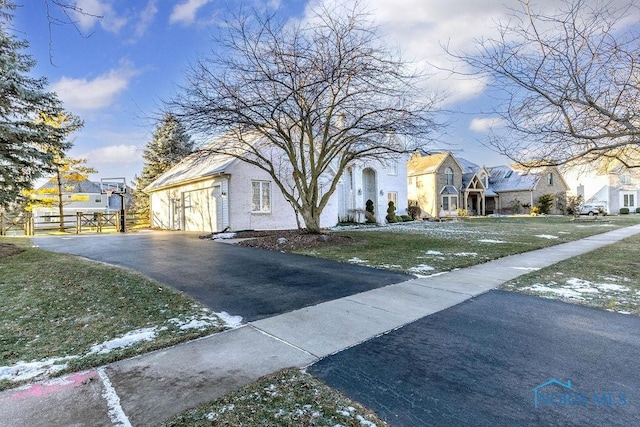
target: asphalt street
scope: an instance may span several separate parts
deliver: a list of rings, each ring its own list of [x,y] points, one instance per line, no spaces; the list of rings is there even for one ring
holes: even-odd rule
[[[308,368],[308,372],[375,411],[393,426],[497,426],[552,425],[571,426],[640,425],[640,371],[637,364],[640,351],[640,318],[516,293],[494,290],[359,345],[325,358]]]
[[[198,300],[214,311],[242,316],[244,323],[276,315],[410,279],[414,276],[361,266],[336,262],[298,255],[237,246],[198,238],[198,234],[174,232],[150,232],[125,234],[33,237],[32,241],[40,247],[47,250],[78,255],[86,258],[133,269],[185,293]]]

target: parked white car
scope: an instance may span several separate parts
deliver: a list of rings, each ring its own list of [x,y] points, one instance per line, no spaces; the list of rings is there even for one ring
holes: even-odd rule
[[[581,216],[582,215],[591,215],[589,216],[598,215],[606,215],[606,211],[603,206],[599,205],[586,204],[584,205],[583,205],[580,211]]]

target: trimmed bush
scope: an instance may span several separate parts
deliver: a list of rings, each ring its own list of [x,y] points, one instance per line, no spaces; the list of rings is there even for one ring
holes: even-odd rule
[[[624,215],[629,214],[629,208],[620,208],[619,213],[619,214]]]
[[[412,221],[415,219],[410,215],[401,215],[401,217],[404,222]]]
[[[376,220],[374,210],[374,205],[373,200],[369,199],[366,201],[365,210],[365,218],[367,223],[376,223]]]
[[[395,213],[396,209],[393,201],[389,201],[388,204],[386,219],[388,223],[393,223],[397,222],[396,215]]]

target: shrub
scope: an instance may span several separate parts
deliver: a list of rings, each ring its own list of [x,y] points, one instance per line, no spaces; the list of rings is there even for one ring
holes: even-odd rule
[[[420,207],[416,205],[410,205],[407,210],[409,215],[412,219],[416,220],[421,218],[420,217],[422,212]]]
[[[629,214],[629,208],[625,208],[627,207],[624,208],[620,208],[619,213],[619,214],[624,215]]]
[[[536,206],[535,206],[531,208],[530,215],[533,216],[537,216],[539,213],[539,208]]]
[[[465,209],[458,208],[456,211],[458,217],[467,217],[468,215],[468,211]]]
[[[397,222],[396,215],[395,213],[396,209],[393,201],[389,201],[388,204],[386,219],[388,223],[393,223]]]
[[[636,208],[636,212],[635,210],[636,213],[640,213],[640,207]]]
[[[554,196],[550,194],[542,194],[538,199],[537,206],[540,214],[547,214],[551,213],[551,209],[553,205],[554,200]]]
[[[395,221],[398,222],[404,222],[403,216],[399,215],[396,215],[395,217]]]
[[[372,200],[368,199],[366,202],[365,209],[365,218],[367,223],[376,223],[376,220],[374,210],[374,205]]]
[[[405,222],[409,221],[413,221],[415,219],[410,215],[401,215],[402,220]]]

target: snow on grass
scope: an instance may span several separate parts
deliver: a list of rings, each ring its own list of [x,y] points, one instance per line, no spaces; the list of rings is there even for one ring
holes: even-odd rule
[[[442,255],[444,254],[440,251],[436,250],[429,250],[424,253],[427,255],[432,255],[436,256],[438,255]]]
[[[550,240],[554,239],[558,239],[558,236],[543,234],[539,235],[535,235],[535,237],[546,239],[550,239]]]
[[[421,264],[416,266],[409,268],[409,271],[413,273],[422,273],[435,270],[435,268],[431,266],[425,264]]]
[[[476,257],[478,254],[474,252],[461,252],[453,254],[454,256],[465,257]]]
[[[131,346],[144,341],[153,341],[156,337],[159,331],[158,327],[153,327],[151,328],[143,328],[131,331],[120,337],[98,344],[93,345],[90,350],[89,354],[105,354],[117,349],[120,349]]]
[[[500,244],[507,243],[507,241],[494,239],[481,239],[477,241],[481,243],[487,243]]]
[[[6,380],[14,382],[29,380],[35,378],[45,375],[48,376],[53,375],[67,368],[67,362],[78,357],[79,356],[69,356],[65,357],[51,358],[38,361],[27,362],[21,361],[11,366],[0,366],[0,380]]]
[[[555,282],[551,282],[546,285],[542,284],[535,284],[521,289],[539,294],[552,294],[564,298],[578,300],[582,301],[596,295],[609,294],[618,294],[632,290],[628,287],[613,283],[596,283],[573,277],[568,279],[561,285]]]
[[[346,261],[352,263],[361,264],[368,263],[368,260],[364,260],[357,257],[354,257]]]

